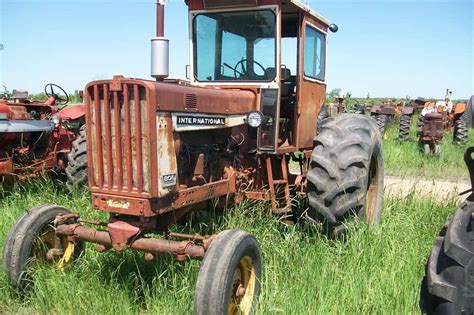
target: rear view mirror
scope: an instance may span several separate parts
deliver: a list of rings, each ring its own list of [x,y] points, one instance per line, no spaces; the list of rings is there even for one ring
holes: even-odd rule
[[[331,24],[330,23],[329,28],[331,31],[331,32],[336,33],[338,30],[338,26],[335,24]]]

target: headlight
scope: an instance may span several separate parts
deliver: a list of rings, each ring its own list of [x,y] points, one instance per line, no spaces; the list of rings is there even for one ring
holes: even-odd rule
[[[264,118],[262,113],[258,111],[252,111],[254,112],[250,112],[247,116],[247,122],[250,127],[257,128],[261,126]]]
[[[54,114],[51,118],[52,122],[56,125],[60,123],[61,123],[61,118],[59,116],[55,115]]]
[[[8,115],[5,113],[0,113],[0,120],[7,120],[8,119]]]

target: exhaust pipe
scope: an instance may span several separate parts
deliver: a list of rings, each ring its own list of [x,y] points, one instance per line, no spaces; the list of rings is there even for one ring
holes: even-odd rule
[[[164,6],[167,4],[168,0],[158,0],[156,4],[156,37],[151,40],[151,76],[158,81],[162,81],[169,76],[169,40],[164,37]]]

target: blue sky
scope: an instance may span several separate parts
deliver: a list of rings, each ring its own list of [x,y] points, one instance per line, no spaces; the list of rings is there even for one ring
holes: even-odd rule
[[[328,90],[339,88],[350,91],[354,96],[374,96],[414,97],[418,96],[442,98],[446,88],[453,89],[453,98],[466,98],[474,93],[474,6],[472,0],[377,0],[315,0],[306,2],[339,27],[339,32],[329,36],[328,67],[327,74]],[[104,1],[78,0],[70,1],[0,0],[0,41],[6,48],[0,52],[0,82],[8,85],[9,89],[22,88],[38,93],[46,83],[54,82],[69,90],[81,89],[91,80],[109,78],[116,73],[132,77],[149,78],[150,42],[155,30],[155,0],[126,0]],[[174,77],[184,77],[185,67],[188,62],[188,35],[187,8],[182,0],[171,0],[166,9],[165,33],[170,40],[170,74]]]

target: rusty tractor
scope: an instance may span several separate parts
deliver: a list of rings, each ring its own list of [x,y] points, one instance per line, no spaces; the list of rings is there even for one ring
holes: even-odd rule
[[[410,122],[411,124],[411,118],[414,112],[414,107],[408,106],[403,102],[388,101],[383,103],[383,104],[371,106],[370,115],[376,120],[377,126],[379,130],[382,135],[384,134],[386,129],[386,125],[391,122],[395,121],[395,118],[399,117],[400,121],[400,130],[399,137],[400,141],[404,141],[408,137]]]
[[[157,4],[157,37],[152,40],[152,81],[115,76],[112,80],[93,81],[85,87],[88,182],[94,208],[111,214],[108,222],[90,222],[58,205],[40,206],[28,211],[11,230],[4,249],[4,267],[10,283],[17,288],[26,287],[35,273],[25,271],[32,256],[62,268],[73,263],[81,254],[86,242],[96,243],[98,251],[131,249],[143,252],[145,259],[151,260],[159,254],[170,254],[183,261],[189,258],[203,259],[195,289],[194,308],[195,314],[249,314],[259,294],[262,264],[259,244],[253,235],[240,230],[227,230],[213,235],[183,234],[170,231],[169,226],[193,211],[225,206],[244,199],[267,203],[269,212],[288,222],[306,218],[329,233],[341,233],[359,217],[368,224],[380,221],[383,184],[383,158],[381,138],[372,119],[363,115],[343,114],[325,119],[318,135],[316,129],[317,118],[326,96],[326,50],[328,31],[336,32],[338,27],[298,0],[215,1],[211,0],[188,0],[191,39],[189,85],[177,84],[165,79],[168,75],[168,40],[164,38],[164,7],[161,1]],[[281,63],[280,52],[286,49],[294,49],[294,70]],[[284,38],[295,38],[294,47],[280,44]],[[299,197],[307,206],[298,208],[291,202]],[[290,172],[290,159],[299,170]]]
[[[419,116],[418,129],[421,144],[423,147],[425,154],[430,155],[439,156],[441,153],[440,143],[443,139],[444,132],[452,130],[454,143],[461,144],[467,142],[468,132],[468,126],[472,124],[472,117],[468,116],[473,111],[464,103],[453,104],[451,100],[452,91],[447,90],[446,91],[445,101],[431,102],[428,101],[424,103],[424,107]],[[472,102],[469,102],[469,107],[472,106]]]
[[[4,86],[5,90],[0,96],[0,177],[6,180],[14,178],[22,180],[36,175],[40,172],[55,169],[65,171],[72,175],[71,171],[78,162],[71,153],[74,147],[73,141],[79,142],[81,138],[85,140],[85,114],[83,105],[64,106],[69,102],[69,96],[62,88],[55,84],[47,84],[44,89],[48,100],[42,101],[33,101],[28,98],[28,92],[23,90],[15,90],[10,94]]]
[[[474,230],[474,161],[473,157],[474,147],[470,147],[466,151],[464,158],[471,176],[471,189],[463,193],[470,193],[466,200],[462,202],[442,228],[434,243],[429,257],[425,267],[425,275],[421,283],[420,298],[420,305],[423,314],[474,314]]]

